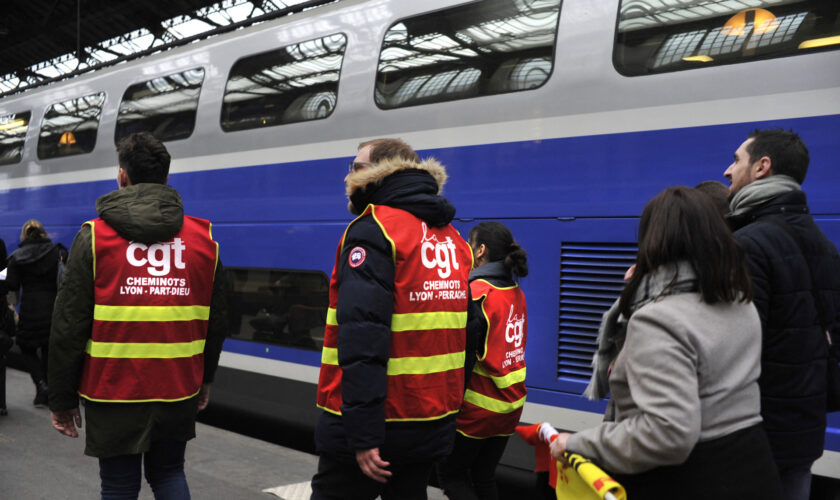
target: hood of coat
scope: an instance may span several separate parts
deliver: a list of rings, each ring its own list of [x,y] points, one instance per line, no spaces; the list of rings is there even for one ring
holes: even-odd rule
[[[13,259],[19,264],[29,264],[39,260],[48,254],[57,246],[47,238],[36,240],[26,240],[20,243],[20,247],[9,256],[9,260]]]
[[[169,240],[181,230],[184,216],[182,200],[175,189],[165,184],[141,183],[117,190],[102,196],[96,202],[97,213],[126,240],[152,243]]]
[[[434,159],[427,159],[420,163],[398,158],[393,158],[379,163],[375,166],[350,174],[347,179],[346,192],[349,201],[348,210],[357,216],[370,204],[384,205],[405,210],[423,220],[432,227],[441,227],[451,222],[455,214],[455,208],[447,199],[440,195],[448,177],[444,167]]]

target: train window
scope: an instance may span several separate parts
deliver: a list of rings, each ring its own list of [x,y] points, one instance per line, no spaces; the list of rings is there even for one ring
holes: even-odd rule
[[[466,5],[401,20],[389,28],[384,37],[376,78],[375,101],[380,108],[389,109],[496,94],[534,89],[544,85],[552,71],[561,0],[485,0]]]
[[[743,0],[683,0],[676,2],[661,0],[621,0],[614,52],[614,61],[618,71],[629,76],[675,71],[730,63],[811,53],[816,51],[840,49],[840,3],[835,0],[759,0],[747,2]]]
[[[0,165],[12,164],[20,162],[22,155],[25,137],[27,132],[31,116],[31,112],[27,111],[22,113],[0,115]]]
[[[37,152],[40,159],[47,159],[91,152],[94,149],[101,112],[105,99],[105,92],[100,92],[95,94],[60,102],[50,106],[45,113],[40,132]]]
[[[335,34],[251,56],[238,60],[231,69],[224,93],[221,120],[222,129],[229,132],[326,118],[331,115],[336,105],[339,79],[347,38],[342,34]]]
[[[160,77],[130,86],[124,93],[118,112],[115,136],[115,142],[133,133],[144,131],[149,132],[161,141],[168,141],[187,138],[192,134],[195,125],[198,100],[205,73],[201,67]]]
[[[311,350],[320,350],[323,346],[323,338],[328,306],[328,294],[329,280],[323,272],[299,270],[252,268],[237,268],[225,267],[228,290],[230,336],[239,339]]]

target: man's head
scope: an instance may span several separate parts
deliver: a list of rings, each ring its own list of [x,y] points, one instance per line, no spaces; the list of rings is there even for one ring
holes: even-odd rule
[[[407,144],[400,139],[394,138],[381,138],[359,143],[357,155],[350,165],[348,174],[345,178],[345,184],[347,184],[349,176],[358,171],[374,166],[378,163],[383,160],[394,158],[400,158],[417,163],[419,163],[420,159],[416,152]]]
[[[718,211],[724,216],[730,212],[729,202],[728,201],[729,190],[723,183],[716,181],[711,180],[707,181],[704,181],[696,185],[695,189],[707,195],[713,202]]]
[[[800,184],[804,181],[809,163],[809,155],[808,150],[801,138],[795,132],[778,129],[771,130],[755,130],[741,145],[735,153],[734,161],[725,172],[724,176],[730,180],[730,197],[736,193],[745,186],[757,180],[769,177],[773,175],[787,175]]]
[[[140,132],[127,136],[119,141],[117,148],[119,167],[118,182],[121,188],[130,185],[142,183],[149,183],[166,184],[170,165],[170,156],[164,145],[151,134],[147,132]]]
[[[400,159],[419,164],[420,159],[416,152],[407,144],[400,139],[392,138],[381,138],[359,143],[357,155],[350,164],[348,173],[344,179],[347,195],[349,200],[348,209],[351,213],[358,215],[365,205],[363,200],[355,198],[354,194],[359,193],[363,195],[363,190],[369,181],[376,176],[363,173],[357,176],[360,172],[366,172],[370,169],[376,169],[379,163],[387,160]],[[351,177],[355,177],[355,181],[351,183]]]

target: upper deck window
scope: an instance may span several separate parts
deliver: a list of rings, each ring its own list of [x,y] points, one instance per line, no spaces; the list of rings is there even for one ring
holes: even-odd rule
[[[31,116],[31,112],[27,111],[22,113],[0,115],[0,165],[17,163],[21,160],[25,137],[27,132]]]
[[[198,68],[160,77],[130,86],[124,94],[119,107],[115,136],[115,142],[133,133],[144,131],[148,131],[161,141],[168,141],[186,138],[191,135],[195,125],[199,94],[204,78],[204,69]]]
[[[40,132],[38,147],[38,158],[45,159],[92,152],[95,145],[101,111],[105,100],[105,92],[93,94],[57,103],[50,106],[45,113]]]
[[[824,0],[684,0],[676,3],[663,0],[621,0],[614,54],[615,67],[622,73],[630,76],[673,71],[753,60],[796,55],[840,48],[840,2]]]
[[[552,71],[561,0],[485,0],[474,3],[401,20],[389,28],[385,35],[379,60],[374,100],[380,108],[388,109],[538,88],[546,82]]]
[[[226,131],[233,131],[265,127],[325,118],[331,115],[336,105],[340,72],[346,45],[346,37],[342,34],[335,34],[251,56],[238,60],[232,67],[225,89],[220,126]]]

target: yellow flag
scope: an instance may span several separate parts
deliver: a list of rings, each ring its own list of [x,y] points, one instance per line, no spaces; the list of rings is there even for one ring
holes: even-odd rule
[[[589,460],[577,454],[567,453],[566,455],[569,465],[556,461],[557,475],[555,492],[558,500],[604,500],[608,493],[616,500],[626,500],[627,496],[624,488],[601,469]]]

